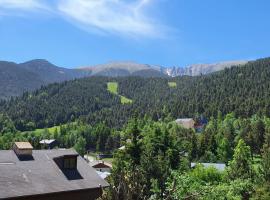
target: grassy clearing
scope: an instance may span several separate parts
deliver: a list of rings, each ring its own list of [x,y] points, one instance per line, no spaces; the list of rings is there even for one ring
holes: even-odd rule
[[[54,134],[57,129],[58,133],[60,130],[60,124],[59,126],[55,126],[47,128],[37,129],[36,129],[32,131],[26,131],[22,132],[22,134],[25,133],[33,132],[34,134],[39,135],[40,135],[44,134],[45,131],[47,131],[51,134]],[[70,124],[72,125],[78,123],[76,122],[72,122],[68,124],[65,124],[61,125],[64,127],[69,125]]]
[[[132,100],[123,96],[120,95],[121,99],[121,103],[123,104],[127,104],[132,103]]]
[[[121,99],[121,103],[123,104],[127,104],[132,103],[132,100],[124,96],[118,94],[118,83],[116,82],[108,82],[107,85],[107,90],[113,94],[118,95]]]
[[[176,87],[177,87],[177,83],[175,82],[168,82],[169,87],[173,88]]]
[[[36,129],[32,131],[25,131],[21,133],[23,133],[32,132],[37,135],[40,135],[44,133],[44,130],[45,132],[47,128],[47,131],[51,134],[52,134],[56,131],[54,130],[60,131],[60,126],[55,126],[53,127],[40,129]]]
[[[53,127],[47,128],[49,132],[50,133],[52,134],[56,131],[54,130],[60,131],[60,126],[55,126]],[[46,129],[36,129],[35,132],[39,132],[40,131],[41,132],[45,130]]]
[[[107,88],[110,92],[114,94],[118,94],[118,83],[116,82],[108,82],[107,84]]]

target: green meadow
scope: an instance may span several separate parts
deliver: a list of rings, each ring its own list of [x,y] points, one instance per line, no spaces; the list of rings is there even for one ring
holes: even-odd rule
[[[118,95],[121,99],[121,103],[123,104],[127,104],[132,103],[132,100],[124,96],[118,94],[118,83],[116,82],[108,82],[107,85],[108,92],[109,91],[113,94]]]
[[[175,82],[168,82],[169,87],[173,88],[176,87],[177,87],[177,83]]]

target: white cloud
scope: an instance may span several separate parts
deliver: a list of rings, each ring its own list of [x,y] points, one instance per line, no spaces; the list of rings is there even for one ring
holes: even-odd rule
[[[42,1],[34,0],[0,0],[0,9],[12,9],[29,10],[45,9],[49,9],[48,8]]]
[[[60,0],[58,6],[60,12],[74,23],[83,28],[90,31],[100,31],[104,33],[111,33],[124,35],[134,37],[142,36],[151,37],[163,37],[166,27],[161,25],[158,21],[146,15],[146,7],[150,5],[153,2],[150,0],[139,0],[131,2],[132,1],[116,0]]]
[[[169,28],[163,25],[156,19],[152,16],[147,15],[151,12],[146,9],[154,4],[154,0],[56,0],[52,1],[44,0],[0,0],[0,16],[9,15],[17,15],[22,12],[27,13],[31,11],[44,14],[44,11],[49,13],[56,17],[64,18],[64,19],[85,30],[96,33],[109,34],[113,34],[137,38],[138,37],[143,37],[160,38],[165,36]]]

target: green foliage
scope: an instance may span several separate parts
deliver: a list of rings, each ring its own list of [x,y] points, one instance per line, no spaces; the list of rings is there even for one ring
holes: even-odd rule
[[[74,148],[82,157],[86,152],[86,140],[84,138],[80,137],[79,137],[74,146]]]
[[[231,179],[240,178],[244,178],[242,179],[249,178],[254,178],[254,170],[252,165],[252,161],[250,147],[246,145],[244,141],[241,139],[240,139],[234,151],[233,160],[229,162],[228,174]]]
[[[35,128],[44,128],[67,123],[79,118],[81,116],[86,116],[90,113],[94,113],[102,109],[109,108],[117,105],[121,105],[120,98],[110,93],[107,89],[106,82],[101,78],[94,78],[76,80],[59,84],[52,84],[46,87],[43,87],[39,90],[31,94],[31,99],[27,94],[19,98],[13,99],[2,106],[0,106],[0,112],[2,111],[10,117],[18,130],[23,131],[29,130],[28,123],[33,121],[36,127],[32,127],[32,131]],[[92,125],[96,124],[96,120],[91,122]],[[100,120],[99,122],[104,122]]]
[[[170,197],[167,199],[178,200],[194,199],[199,200],[211,200],[213,199],[218,200],[222,200],[226,199],[231,200],[239,200],[244,199],[248,197],[252,191],[252,183],[248,180],[242,180],[238,179],[229,182],[223,179],[223,174],[214,169],[210,169],[199,167],[199,170],[195,168],[194,170],[188,173],[182,174],[177,171],[173,172],[172,177],[167,183],[167,195]]]
[[[186,129],[184,129],[174,123],[167,123],[148,121],[147,122],[135,119],[133,119],[128,124],[124,130],[125,138],[128,138],[125,143],[125,150],[121,150],[115,154],[113,166],[114,166],[113,172],[110,183],[115,186],[111,188],[110,192],[114,197],[113,199],[141,199],[150,198],[154,193],[158,199],[163,197],[166,187],[165,183],[172,169],[177,169],[180,164],[180,154],[186,147],[191,146],[191,142],[192,134]],[[114,189],[118,187],[118,191]]]
[[[265,135],[265,141],[263,147],[262,154],[261,167],[261,171],[263,175],[266,182],[270,183],[270,135],[269,128],[268,126],[267,131]]]
[[[15,132],[16,129],[15,128],[14,124],[10,118],[5,115],[1,114],[0,115],[0,134],[11,132]]]
[[[217,168],[210,166],[212,167],[204,168],[202,165],[198,164],[200,165],[196,165],[195,169],[190,172],[189,174],[192,178],[193,177],[200,179],[202,181],[212,184],[217,184],[222,181],[224,174],[216,169]]]
[[[270,183],[268,182],[258,185],[255,189],[255,192],[252,197],[251,199],[254,200],[269,200],[270,198]]]

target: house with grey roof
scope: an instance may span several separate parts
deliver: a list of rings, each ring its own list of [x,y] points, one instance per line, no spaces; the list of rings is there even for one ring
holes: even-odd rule
[[[72,149],[34,150],[30,143],[24,142],[25,143],[17,142],[14,145],[13,150],[0,150],[0,199],[13,200],[30,200],[34,199],[43,200],[94,200],[101,196],[102,192],[102,188],[109,186],[107,182],[103,180],[89,164]]]

